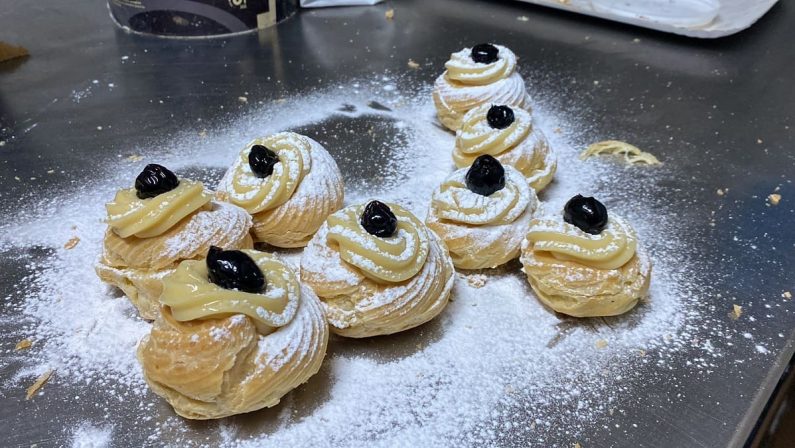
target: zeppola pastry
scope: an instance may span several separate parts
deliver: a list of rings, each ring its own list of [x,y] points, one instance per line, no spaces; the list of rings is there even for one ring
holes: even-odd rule
[[[446,71],[438,77],[434,85],[433,98],[439,119],[445,127],[456,132],[461,126],[463,116],[473,108],[487,104],[502,104],[531,111],[530,98],[525,89],[524,80],[516,70],[516,55],[506,47],[486,43],[464,49],[451,55],[450,59],[445,64]]]
[[[272,255],[252,250],[223,250],[212,246],[205,260],[191,260],[180,263],[177,269],[163,279],[163,292],[160,299],[165,308],[148,335],[139,344],[137,354],[146,380],[155,393],[165,398],[180,416],[192,419],[214,419],[273,406],[288,392],[306,381],[318,371],[326,352],[328,337],[328,328],[320,302],[312,290],[300,284],[293,269]]]
[[[182,260],[203,258],[211,245],[221,245],[231,248],[251,248],[253,243],[249,233],[252,218],[242,209],[233,205],[212,200],[212,193],[206,190],[201,182],[178,178],[174,173],[161,165],[150,164],[137,176],[134,187],[118,191],[113,201],[106,204],[108,229],[105,234],[103,253],[95,269],[100,279],[121,289],[136,307],[143,318],[151,320],[157,317],[159,306],[157,300],[160,294],[162,276],[172,272]]]
[[[318,295],[323,303],[332,331],[343,336],[358,338],[396,333],[423,324],[438,315],[446,306],[454,281],[454,267],[444,243],[411,213],[397,205],[372,201],[365,205],[349,206],[329,216],[303,253],[301,260],[301,277]]]
[[[343,204],[343,180],[337,165],[325,148],[311,138],[290,132],[282,132],[252,141],[241,153],[219,184],[217,196],[247,210],[253,217],[252,233],[256,242],[262,242],[278,247],[288,248],[305,246],[329,214],[339,210]]]
[[[529,228],[530,222],[538,203],[535,192],[528,186],[522,174],[510,166],[503,167],[498,160],[489,155],[478,156],[471,168],[457,170],[451,175],[435,190],[426,223],[447,245],[455,267],[463,269],[493,268],[518,257],[523,239]]]
[[[608,217],[606,207],[594,198],[577,195],[566,203],[563,216],[534,219],[522,248],[521,261],[530,283],[540,300],[555,311],[577,317],[606,316],[619,315],[633,308],[648,291],[652,267],[647,255],[640,246],[635,231],[625,220],[614,214]]]
[[[530,186],[538,192],[550,183],[557,167],[556,158],[540,128],[534,124],[531,114],[524,110],[503,105],[484,104],[471,110],[463,117],[462,126],[457,132],[453,157],[455,165],[459,168],[470,166],[478,156],[488,154],[498,159],[503,164],[512,166],[522,173]]]

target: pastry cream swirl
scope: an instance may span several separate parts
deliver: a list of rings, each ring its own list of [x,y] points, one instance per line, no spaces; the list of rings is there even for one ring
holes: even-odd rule
[[[447,179],[433,195],[432,206],[439,218],[451,221],[475,226],[508,224],[514,221],[525,212],[531,199],[524,177],[517,170],[505,166],[505,184],[504,188],[487,196],[480,195],[469,190],[466,186],[465,176],[468,170],[464,169],[457,170]]]
[[[454,160],[457,166],[469,166],[477,156],[486,154],[496,156],[516,146],[527,138],[533,127],[531,116],[528,112],[520,108],[512,108],[515,119],[509,126],[503,129],[492,128],[487,121],[487,113],[493,104],[483,104],[465,115],[462,124],[461,130],[457,133],[455,149],[453,155]]]
[[[163,234],[182,219],[201,208],[211,200],[212,196],[204,190],[203,183],[182,179],[177,188],[149,199],[138,199],[135,188],[125,189],[118,191],[113,201],[106,204],[108,226],[121,238],[133,236],[141,238],[149,238]]]
[[[345,261],[361,270],[362,274],[377,282],[396,283],[410,279],[422,269],[429,252],[429,237],[423,224],[412,214],[398,205],[389,203],[388,205],[398,220],[397,229],[392,237],[383,238],[371,235],[360,225],[360,217],[364,209],[364,205],[349,206],[329,216],[328,221],[328,241],[338,243],[341,258]]]
[[[471,49],[467,48],[451,54],[451,58],[444,64],[447,71],[447,77],[463,84],[474,85],[486,85],[508,77],[514,72],[516,64],[516,56],[512,51],[505,47],[498,45],[494,45],[499,51],[497,61],[487,64],[474,62],[471,57]]]
[[[181,262],[175,272],[163,278],[163,290],[159,302],[170,307],[172,316],[179,321],[224,317],[233,314],[244,314],[254,320],[260,332],[267,333],[271,329],[283,326],[291,321],[298,307],[301,292],[299,283],[293,270],[272,255],[253,250],[242,250],[254,260],[266,278],[267,285],[263,293],[250,293],[232,289],[225,289],[209,281],[206,260],[190,260]]]
[[[273,209],[285,203],[292,195],[304,177],[311,170],[311,143],[301,135],[290,132],[283,132],[253,140],[240,154],[239,160],[234,165],[231,183],[228,189],[229,201],[245,209],[252,214]],[[275,152],[280,160],[274,165],[272,174],[264,178],[260,178],[251,170],[248,160],[250,150],[253,145],[262,145]]]
[[[614,215],[609,218],[608,226],[598,235],[587,234],[576,227],[563,221],[554,219],[533,219],[527,238],[533,244],[532,249],[537,252],[541,251],[548,252],[556,259],[567,261],[572,261],[594,268],[607,270],[620,268],[626,264],[635,254],[637,246],[637,235],[630,225],[621,218]]]

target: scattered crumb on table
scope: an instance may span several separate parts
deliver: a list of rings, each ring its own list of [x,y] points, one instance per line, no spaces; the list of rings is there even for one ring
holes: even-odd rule
[[[63,247],[67,250],[73,249],[80,242],[80,238],[76,236],[74,236],[65,243]]]
[[[49,369],[37,378],[37,380],[27,389],[26,394],[26,400],[28,400],[36,394],[49,380],[54,372],[53,369]]]
[[[33,345],[33,343],[30,339],[26,338],[18,342],[15,347],[15,350],[20,351],[18,350],[23,350],[29,348]]]

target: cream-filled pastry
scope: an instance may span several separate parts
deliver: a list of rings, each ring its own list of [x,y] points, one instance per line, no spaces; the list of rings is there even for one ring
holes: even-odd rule
[[[556,158],[543,132],[534,123],[531,114],[524,110],[503,105],[484,104],[473,109],[464,116],[461,129],[457,131],[453,159],[458,168],[469,167],[478,156],[486,154],[495,157],[503,164],[512,166],[522,173],[531,187],[539,192],[550,183],[556,170],[557,164]]]
[[[312,139],[292,132],[282,132],[254,140],[243,150],[219,183],[217,196],[247,210],[253,217],[252,233],[255,241],[262,242],[278,247],[288,248],[305,246],[329,214],[339,210],[343,204],[343,183],[341,174],[334,160],[324,147]]]
[[[206,191],[201,182],[178,178],[174,173],[161,165],[150,164],[137,176],[134,187],[118,191],[112,201],[106,204],[108,229],[105,234],[103,252],[96,266],[96,271],[101,280],[121,289],[136,307],[143,318],[152,320],[157,317],[159,310],[158,298],[162,289],[161,280],[163,276],[173,271],[182,260],[202,259],[211,245],[221,245],[232,248],[250,248],[253,244],[250,234],[251,218],[243,209],[227,203],[212,201],[212,192]]]
[[[433,98],[439,119],[446,128],[456,131],[460,128],[464,115],[472,109],[485,104],[503,104],[531,111],[530,98],[526,91],[524,80],[516,70],[516,56],[510,49],[499,45],[481,44],[452,54],[450,59],[445,64],[446,71],[436,79],[433,91]]]
[[[254,250],[223,250],[212,246],[205,260],[190,260],[180,263],[174,272],[164,277],[160,302],[165,307],[149,333],[139,344],[137,354],[146,380],[154,392],[166,399],[180,416],[192,419],[213,419],[275,406],[285,394],[305,382],[318,371],[326,352],[328,337],[328,326],[319,300],[311,289],[299,283],[297,273],[289,266],[274,256]]]
[[[301,277],[318,295],[323,303],[332,331],[343,336],[358,338],[396,333],[423,324],[438,315],[447,304],[454,280],[454,268],[449,254],[443,242],[411,213],[398,205],[372,201],[365,205],[352,205],[330,215],[305,250],[301,259]]]
[[[457,170],[451,175],[434,191],[426,223],[445,243],[448,248],[455,267],[462,269],[476,269],[497,267],[519,256],[521,246],[538,203],[535,192],[528,186],[522,174],[510,166],[503,167],[498,160],[489,155],[479,156],[470,168]]]
[[[623,218],[614,214],[608,215],[606,207],[594,198],[577,195],[565,205],[563,215],[543,218],[533,220],[522,248],[521,261],[530,284],[540,300],[555,311],[577,317],[610,316],[624,313],[633,308],[648,292],[652,266],[648,256],[639,244],[636,232]]]

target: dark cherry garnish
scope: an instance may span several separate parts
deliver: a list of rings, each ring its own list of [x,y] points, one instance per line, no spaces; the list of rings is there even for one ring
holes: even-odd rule
[[[251,169],[258,177],[263,178],[270,176],[273,171],[274,165],[280,161],[276,153],[263,145],[256,145],[252,146],[248,156],[249,165]]]
[[[606,207],[599,201],[592,197],[584,197],[578,194],[570,199],[566,204],[564,208],[564,221],[577,227],[587,233],[595,235],[599,234],[606,226],[608,222],[608,215]]]
[[[505,184],[505,172],[501,163],[495,158],[490,155],[482,155],[477,157],[465,176],[466,185],[469,190],[477,194],[488,196],[504,188]]]
[[[369,234],[379,237],[384,238],[392,236],[396,230],[397,226],[397,218],[391,210],[388,205],[376,200],[373,200],[367,204],[360,218],[360,223]]]
[[[487,112],[487,121],[490,127],[494,129],[504,129],[511,125],[514,122],[515,118],[513,110],[510,107],[503,105],[498,106],[493,104]]]
[[[264,275],[253,259],[243,252],[238,250],[223,250],[215,246],[211,246],[207,256],[206,263],[208,270],[209,281],[226,289],[234,289],[250,293],[260,293],[264,291],[266,284]]]
[[[179,184],[179,180],[173,172],[161,165],[155,164],[148,164],[136,178],[135,183],[136,194],[139,199],[146,199],[151,198],[175,189]]]
[[[483,43],[474,46],[471,51],[471,58],[474,62],[487,64],[492,63],[498,60],[499,49],[493,45],[489,43]]]

